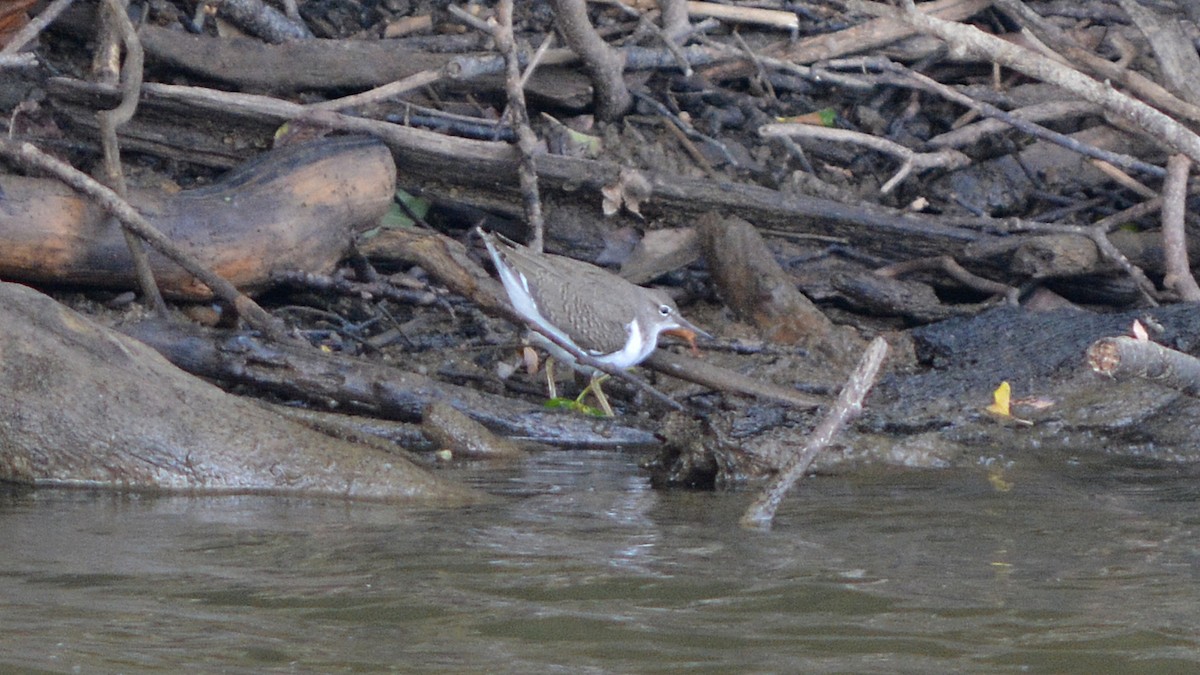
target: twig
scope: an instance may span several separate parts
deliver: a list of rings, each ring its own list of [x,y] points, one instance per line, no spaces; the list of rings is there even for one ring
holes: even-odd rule
[[[677,42],[679,38],[668,35],[667,31],[650,21],[645,14],[619,0],[610,0],[610,5],[628,15],[637,19],[639,23],[639,30],[643,30],[654,35],[674,57],[681,71],[686,78],[691,78],[694,73],[683,51]],[[687,23],[686,5],[683,14],[683,24],[679,30],[680,38],[691,27]]]
[[[1014,221],[1014,226],[1006,230],[1010,232],[1024,231],[1074,234],[1088,237],[1093,241],[1103,256],[1120,266],[1135,282],[1144,301],[1151,306],[1158,306],[1155,287],[1142,270],[1131,262],[1108,238],[1108,232],[1132,220],[1146,216],[1161,208],[1163,198],[1157,197],[1106,217],[1088,226],[1080,226],[1050,223],[1041,223],[1030,221]]]
[[[743,527],[766,530],[770,527],[776,512],[785,495],[806,472],[818,454],[826,448],[849,422],[861,412],[863,400],[873,385],[877,374],[888,351],[887,341],[877,336],[867,348],[834,405],[811,434],[808,443],[784,465],[762,494],[746,511],[739,522]]]
[[[949,171],[970,165],[970,158],[957,150],[946,149],[925,153],[919,153],[892,141],[855,131],[803,124],[767,124],[759,127],[759,134],[766,139],[783,136],[817,138],[838,142],[849,142],[865,146],[881,152],[895,156],[902,160],[902,166],[880,189],[883,194],[888,193],[914,170],[923,170],[933,168],[942,168]]]
[[[553,32],[549,32],[544,38],[524,69],[519,84],[519,88],[523,91],[527,85],[530,78],[534,73],[555,41],[555,36]]]
[[[874,274],[888,278],[896,278],[919,270],[938,269],[967,287],[981,292],[1004,296],[1008,304],[1015,306],[1019,303],[1019,289],[975,275],[964,268],[949,255],[930,258],[913,259],[875,269]]]
[[[667,41],[679,44],[684,36],[690,31],[691,27],[689,20],[686,0],[659,0],[659,5],[661,12],[661,19],[664,36]]]
[[[1192,274],[1189,266],[1185,227],[1185,220],[1188,174],[1192,164],[1189,159],[1176,153],[1170,157],[1167,165],[1168,173],[1162,189],[1163,203],[1161,215],[1163,227],[1162,232],[1166,273],[1163,284],[1166,288],[1174,290],[1184,300],[1190,302],[1200,301],[1200,288]]]
[[[1094,167],[1120,185],[1146,199],[1156,197],[1158,193],[1119,168],[1105,161],[1097,159],[1092,159],[1091,163]]]
[[[646,94],[640,92],[633,95],[640,101],[652,107],[671,124],[675,126],[689,138],[699,140],[722,153],[723,157],[730,166],[739,167],[740,164],[723,142],[717,139],[699,132],[690,124],[672,111],[668,107]]]
[[[290,341],[283,325],[251,299],[241,293],[229,282],[205,268],[194,256],[183,251],[154,227],[135,209],[112,190],[71,166],[41,151],[30,143],[0,137],[0,154],[27,167],[51,174],[70,187],[94,200],[100,207],[117,218],[160,253],[179,265],[207,286],[218,297],[229,303],[252,326],[279,341]]]
[[[1102,111],[1098,105],[1083,101],[1072,100],[1068,101],[1051,101],[1033,104],[1006,112],[1019,123],[1026,121],[1036,123],[1043,120],[1060,120],[1071,118],[1097,115]],[[926,141],[927,145],[935,148],[972,146],[981,142],[988,136],[1006,131],[1014,126],[998,116],[955,127],[950,130],[932,137]],[[971,109],[970,114],[987,115],[981,109]]]
[[[718,175],[713,166],[682,129],[670,118],[667,119],[663,125],[666,130],[673,135],[688,154],[710,178],[717,179]]]
[[[144,54],[135,30],[126,12],[126,3],[119,0],[105,0],[105,9],[110,19],[99,23],[103,26],[108,25],[115,29],[125,50],[125,58],[121,69],[120,86],[122,94],[121,102],[115,109],[97,112],[104,157],[105,182],[124,200],[127,192],[121,161],[117,129],[130,121],[136,111],[143,79]],[[161,316],[167,316],[167,308],[153,275],[148,255],[141,240],[127,227],[123,225],[122,232],[133,261],[139,286],[150,306]]]
[[[1160,85],[1127,66],[1128,59],[1123,57],[1119,62],[1111,62],[1078,45],[1070,34],[1045,19],[1019,0],[993,0],[1003,11],[1018,19],[1041,38],[1042,43],[1054,45],[1056,50],[1096,75],[1128,90],[1174,116],[1195,122],[1200,122],[1200,107],[1181,100]],[[1120,33],[1111,33],[1115,38]]]
[[[797,160],[805,173],[816,178],[816,172],[808,158],[803,148],[790,137],[784,136],[778,139],[793,158]]]
[[[848,26],[843,29],[804,38],[771,51],[781,58],[800,64],[811,64],[855,54],[883,51],[887,46],[910,38],[919,33],[913,27],[889,18],[879,18]],[[934,0],[920,4],[920,11],[949,20],[963,20],[986,11],[992,6],[994,0]]]
[[[450,4],[447,8],[450,14],[464,23],[478,31],[485,34],[491,34],[491,29],[487,21],[472,14],[454,4]]]
[[[0,55],[14,55],[23,48],[38,35],[65,10],[72,4],[74,0],[55,0],[45,7],[38,15],[11,37],[9,41],[0,51]]]
[[[775,384],[765,379],[746,375],[685,354],[678,354],[668,350],[657,349],[642,365],[659,372],[703,386],[716,391],[747,395],[755,398],[772,400],[803,409],[817,408],[829,402],[825,398],[798,391],[794,388]],[[754,349],[748,348],[740,353],[776,353],[790,357],[798,355],[795,348],[777,348],[773,345],[761,345]],[[705,350],[712,351],[727,347],[736,352],[735,345],[708,344]]]
[[[474,139],[512,143],[517,140],[515,131],[503,121],[454,114],[405,102],[404,112],[385,115],[383,119],[388,122],[403,126],[419,127],[434,130],[444,134]]]
[[[894,17],[947,42],[954,51],[1008,67],[1027,76],[1057,85],[1085,99],[1099,104],[1108,111],[1136,125],[1170,147],[1185,154],[1194,161],[1200,162],[1200,136],[1160,111],[1080,72],[973,27],[930,17],[918,11],[911,0],[903,0],[903,9],[898,11],[881,4],[859,0],[848,0],[848,7],[877,15]]]
[[[766,74],[765,65],[758,55],[750,46],[741,35],[740,31],[734,30],[732,34],[739,47],[743,51],[754,66],[757,72],[757,77],[767,94],[769,99],[773,101],[778,100],[774,88]]]
[[[539,192],[535,159],[538,141],[531,127],[522,86],[521,66],[518,57],[512,26],[513,0],[501,0],[497,8],[496,20],[489,22],[490,31],[498,50],[505,56],[506,66],[505,86],[511,125],[516,131],[518,148],[521,156],[518,177],[524,204],[525,215],[532,232],[530,247],[539,253],[543,250],[544,232],[545,225]]]
[[[1050,141],[1084,155],[1122,167],[1159,177],[1165,173],[1162,168],[1142,161],[1131,156],[1102,149],[1083,143],[1064,134],[1051,130],[1015,113],[1010,113],[985,102],[977,100],[922,74],[907,68],[888,59],[871,57],[866,59],[849,59],[829,64],[830,67],[847,67],[855,69],[876,68],[899,79],[889,79],[889,83],[901,86],[915,87],[946,98],[978,112],[986,117],[998,120],[1032,136]],[[946,143],[937,144],[931,141],[931,146],[947,147]]]
[[[449,60],[444,67],[445,76],[449,79],[463,81],[486,75],[493,75],[505,70],[504,57],[498,54],[474,54],[457,56]],[[623,59],[624,68],[628,70],[659,70],[677,67],[679,63],[674,51],[665,48],[625,47],[618,50]],[[718,62],[745,58],[736,50],[724,49],[707,46],[692,45],[678,49],[689,66],[701,66]],[[580,62],[580,56],[570,48],[547,49],[542,61],[545,65],[565,65]],[[471,27],[481,22],[472,17]],[[694,28],[703,28],[704,24],[697,24]]]
[[[429,289],[421,290],[399,288],[388,279],[378,278],[372,281],[360,282],[328,275],[296,270],[276,272],[271,275],[272,282],[289,285],[296,288],[335,293],[343,296],[355,298],[378,298],[411,305],[431,305],[438,301],[437,295]]]
[[[802,65],[786,60],[758,54],[757,59],[760,64],[812,81],[841,86],[852,89],[863,90],[871,89],[875,86],[873,82],[865,81],[861,78],[830,71],[824,68],[818,68]],[[700,42],[706,47],[714,51],[739,60],[748,60],[748,56],[739,48],[706,38],[701,38]]]
[[[709,2],[688,2],[689,13],[696,16],[716,18],[737,23],[745,23],[797,31],[799,27],[799,19],[794,13],[785,11],[726,5]]]
[[[309,104],[304,108],[312,110],[340,110],[386,100],[399,96],[408,92],[436,82],[443,78],[444,74],[443,70],[425,70],[396,81],[375,88],[364,92],[335,99]]]

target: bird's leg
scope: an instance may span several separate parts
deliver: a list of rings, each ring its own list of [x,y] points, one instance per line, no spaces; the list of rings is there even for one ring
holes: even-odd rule
[[[609,375],[597,371],[594,372],[588,385],[576,399],[576,403],[581,404],[583,400],[590,391],[593,394],[601,408],[607,417],[614,417],[615,415],[613,410],[602,390],[601,385],[603,381],[609,378]]]
[[[544,368],[547,381],[547,389],[550,400],[558,398],[557,393],[557,386],[554,377],[554,370],[553,368],[554,360],[551,356],[546,358]]]

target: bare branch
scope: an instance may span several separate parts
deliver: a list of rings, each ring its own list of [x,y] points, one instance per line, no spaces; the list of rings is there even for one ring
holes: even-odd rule
[[[100,22],[100,26],[110,26],[118,35],[120,43],[124,46],[125,56],[121,69],[120,85],[123,99],[115,109],[102,111],[97,114],[104,154],[105,181],[123,200],[127,193],[121,161],[117,129],[131,120],[137,108],[143,79],[144,53],[134,28],[127,14],[126,3],[119,0],[105,0],[104,8],[110,19]],[[144,298],[155,311],[165,317],[167,308],[153,275],[148,255],[141,241],[128,226],[123,226],[122,231],[133,261],[136,273]]]
[[[1166,272],[1163,285],[1177,292],[1183,300],[1193,302],[1200,301],[1200,288],[1192,274],[1189,265],[1185,229],[1185,219],[1187,192],[1187,181],[1192,162],[1186,157],[1176,154],[1168,158],[1168,174],[1163,186],[1162,231]]]
[[[889,349],[886,340],[877,336],[867,348],[836,402],[810,436],[809,441],[804,448],[787,462],[760,497],[748,508],[740,521],[743,527],[758,529],[769,529],[775,514],[786,493],[806,472],[818,454],[828,446],[848,423],[861,412],[863,400],[875,382],[876,376]]]
[[[32,20],[11,37],[10,41],[0,51],[0,55],[10,56],[15,54],[32,40],[72,4],[74,0],[55,0],[48,5]]]
[[[1007,67],[1033,78],[1059,86],[1085,99],[1099,104],[1108,111],[1138,126],[1166,145],[1185,154],[1194,161],[1200,161],[1200,136],[1162,112],[1074,69],[973,27],[928,16],[917,10],[911,0],[904,0],[902,11],[884,5],[861,0],[849,0],[849,7],[881,16],[890,16],[904,21],[924,32],[946,41],[955,52]]]
[[[567,43],[582,59],[590,75],[595,92],[596,115],[603,120],[617,120],[632,106],[632,98],[623,78],[624,55],[604,42],[588,19],[585,0],[551,0],[559,30]]]

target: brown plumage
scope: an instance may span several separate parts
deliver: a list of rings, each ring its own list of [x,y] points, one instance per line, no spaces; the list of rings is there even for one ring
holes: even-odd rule
[[[641,362],[653,352],[660,334],[666,332],[682,336],[694,345],[695,334],[705,334],[681,316],[674,302],[662,291],[640,287],[598,267],[566,257],[535,252],[501,236],[478,230],[499,272],[509,298],[518,314],[541,331],[555,333],[603,363],[626,369]],[[574,364],[574,359],[556,345],[547,347],[558,360]]]

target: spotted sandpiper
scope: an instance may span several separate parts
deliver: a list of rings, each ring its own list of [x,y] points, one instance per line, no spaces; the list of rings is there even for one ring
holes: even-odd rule
[[[593,378],[581,397],[591,390],[606,413],[611,416],[611,408],[599,387],[602,374],[595,369],[578,363],[574,356],[543,335],[552,335],[605,365],[624,370],[642,362],[655,350],[660,333],[683,337],[693,348],[696,335],[708,335],[680,315],[675,303],[662,291],[638,286],[598,267],[567,257],[537,252],[499,235],[477,229],[494,263],[507,294],[517,314],[534,328],[533,340],[554,358]]]

